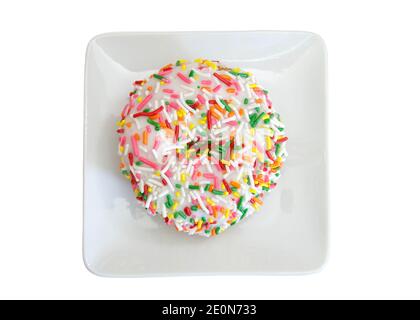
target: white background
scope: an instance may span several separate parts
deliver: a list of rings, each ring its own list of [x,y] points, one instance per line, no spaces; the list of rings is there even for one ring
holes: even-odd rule
[[[0,97],[1,109],[0,222],[0,298],[178,298],[420,298],[420,133],[420,28],[419,9],[415,1],[247,1],[153,1],[37,1],[3,1],[0,5]],[[98,33],[114,31],[229,30],[254,30],[305,30],[320,34],[326,42],[329,62],[329,105],[331,208],[331,241],[329,262],[321,273],[308,276],[288,277],[216,277],[125,279],[103,279],[89,273],[82,263],[82,177],[83,81],[85,47],[89,40]]]

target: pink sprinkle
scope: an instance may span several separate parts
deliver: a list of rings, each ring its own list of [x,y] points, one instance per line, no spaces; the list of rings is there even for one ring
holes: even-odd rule
[[[165,173],[168,178],[172,177],[173,175],[171,171],[169,170],[167,170],[166,173]]]
[[[156,136],[154,141],[153,148],[155,150],[159,147],[160,141],[159,136]]]
[[[210,173],[204,173],[203,176],[208,179],[213,179],[216,177],[212,174]]]
[[[142,162],[156,170],[160,169],[159,168],[159,166],[155,163],[151,161],[146,158],[139,156],[138,155],[138,159]]]
[[[137,106],[137,110],[139,111],[140,110],[152,99],[153,95],[151,94],[147,96],[146,96],[142,102]]]
[[[127,112],[129,108],[129,104],[126,104],[122,112],[122,116],[125,117],[126,117],[128,112]]]
[[[232,126],[238,126],[238,125],[237,121],[230,121],[226,123],[227,125]]]
[[[171,101],[168,106],[176,110],[179,110],[180,109],[179,105],[175,103],[172,101]]]
[[[212,81],[210,80],[203,80],[202,79],[201,84],[206,85],[211,85],[212,83]]]
[[[165,93],[172,94],[174,91],[175,90],[164,88],[166,89],[161,90]]]
[[[151,128],[148,124],[146,127],[146,131],[149,133],[151,133]]]
[[[221,85],[217,85],[213,90],[213,92],[217,92],[221,89]]]
[[[141,174],[137,172],[136,175],[135,173],[136,178],[140,180],[141,178]]]
[[[138,147],[137,142],[134,135],[131,136],[131,141],[134,154],[138,159],[140,156],[140,155]]]
[[[188,84],[191,84],[192,82],[191,80],[182,74],[183,73],[178,72],[177,75],[181,80]]]
[[[178,94],[171,94],[171,96],[170,97],[174,99],[176,99],[180,98],[180,95]]]
[[[122,136],[121,138],[120,136],[120,145],[123,146],[125,145],[126,141],[126,136]]]
[[[238,92],[242,90],[241,89],[238,82],[237,81],[233,81],[233,84],[235,88]]]
[[[199,95],[198,93],[197,98],[200,103],[201,104],[205,104],[206,101],[204,97],[200,94]]]

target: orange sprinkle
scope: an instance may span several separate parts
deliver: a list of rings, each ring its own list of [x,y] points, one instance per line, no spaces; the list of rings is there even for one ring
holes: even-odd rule
[[[260,104],[264,101],[260,98],[259,98],[255,100],[256,102],[256,103]]]
[[[254,197],[256,198],[253,198],[255,202],[256,202],[261,205],[264,203],[260,200],[261,199]]]
[[[218,115],[214,110],[214,109],[211,108],[210,110],[212,115],[218,120],[221,120],[220,115],[219,117],[219,113]]]
[[[153,89],[153,87],[152,86],[148,86],[147,89],[148,91],[152,91]]]
[[[214,188],[213,184],[211,184],[209,188],[209,192],[212,192]]]
[[[235,116],[235,113],[232,111],[228,113],[228,116],[229,118]]]
[[[224,109],[216,103],[214,106],[217,110],[223,114],[227,113],[226,112],[226,110]]]
[[[131,122],[126,122],[125,125],[127,128],[131,128],[132,124]]]
[[[231,185],[236,188],[240,188],[240,184],[236,181],[231,181]]]
[[[244,111],[243,108],[240,108],[239,113],[242,117],[244,115]]]
[[[214,227],[211,232],[211,235],[214,236],[216,235],[216,232]]]
[[[134,133],[134,137],[136,141],[139,141],[140,139],[140,137],[138,133],[136,133],[138,132]]]
[[[236,92],[235,88],[228,88],[225,90],[229,93],[235,93]]]
[[[147,145],[148,143],[148,135],[149,135],[146,129],[145,131],[144,129],[143,134],[143,144]]]
[[[120,162],[120,166],[119,164],[120,169],[123,169],[125,166],[123,162]]]
[[[212,88],[207,86],[202,86],[201,89],[204,89],[210,92],[212,92]]]

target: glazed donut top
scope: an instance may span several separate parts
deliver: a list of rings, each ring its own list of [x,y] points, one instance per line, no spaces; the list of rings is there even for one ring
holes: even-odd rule
[[[258,210],[263,203],[264,194],[275,187],[287,154],[285,147],[287,138],[279,114],[274,110],[267,91],[258,84],[251,73],[235,68],[228,68],[216,61],[198,59],[192,62],[181,60],[165,66],[145,80],[135,81],[133,90],[121,114],[121,119],[118,123],[120,166],[121,172],[130,182],[138,202],[153,216],[160,215],[168,225],[173,225],[179,231],[206,236],[216,235]]]

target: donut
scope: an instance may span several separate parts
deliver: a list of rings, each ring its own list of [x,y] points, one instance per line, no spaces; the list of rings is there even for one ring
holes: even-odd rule
[[[180,60],[165,66],[144,80],[135,81],[127,103],[124,107],[117,125],[118,141],[121,174],[128,179],[138,203],[152,216],[160,216],[166,224],[188,234],[210,237],[221,233],[259,210],[263,204],[264,195],[276,187],[287,154],[286,147],[287,138],[281,117],[274,109],[267,90],[257,83],[253,75],[238,68],[228,68],[218,61],[202,59],[192,61]]]

